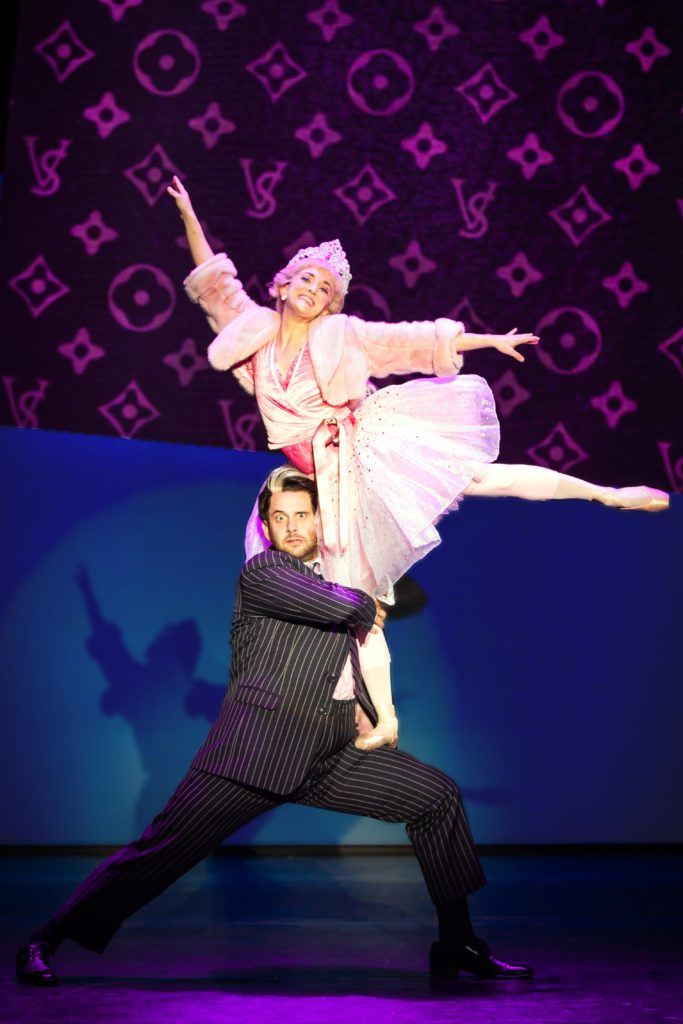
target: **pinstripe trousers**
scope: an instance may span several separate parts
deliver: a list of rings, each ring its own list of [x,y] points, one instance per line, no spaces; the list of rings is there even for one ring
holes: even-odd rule
[[[431,897],[436,905],[451,903],[486,884],[457,787],[450,777],[404,752],[385,747],[367,752],[355,749],[355,700],[333,702],[314,764],[302,787],[285,797],[191,768],[167,803],[140,838],[109,857],[87,877],[51,919],[61,934],[86,948],[102,953],[123,920],[161,893],[178,878],[209,854],[222,840],[260,814],[283,803],[292,802],[394,822],[405,822]]]

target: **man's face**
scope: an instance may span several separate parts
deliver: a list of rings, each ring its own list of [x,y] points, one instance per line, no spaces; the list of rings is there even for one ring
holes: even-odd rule
[[[310,496],[306,491],[287,490],[271,495],[270,507],[267,521],[262,522],[264,533],[275,549],[291,554],[305,562],[317,557],[318,552],[315,519]]]

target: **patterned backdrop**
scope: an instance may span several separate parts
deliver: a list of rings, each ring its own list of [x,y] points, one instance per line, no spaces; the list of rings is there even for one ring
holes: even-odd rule
[[[0,418],[4,424],[255,449],[266,444],[252,399],[204,361],[209,329],[181,290],[190,263],[177,214],[164,189],[173,173],[185,180],[214,249],[229,251],[252,297],[265,300],[265,285],[294,249],[338,235],[350,257],[354,278],[347,310],[372,319],[430,319],[449,314],[473,330],[535,330],[543,340],[522,366],[492,352],[470,356],[466,367],[487,376],[496,394],[503,431],[502,458],[553,466],[608,483],[645,482],[683,492],[683,292],[680,55],[683,45],[679,1],[566,0],[560,3],[508,0],[383,2],[280,0],[24,0],[21,11],[3,192],[2,317],[6,326],[0,359]]]

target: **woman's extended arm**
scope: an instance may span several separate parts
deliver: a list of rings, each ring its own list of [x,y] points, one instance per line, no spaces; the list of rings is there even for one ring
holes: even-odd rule
[[[485,348],[494,348],[520,362],[525,362],[524,357],[516,350],[518,345],[527,344],[537,345],[540,339],[531,333],[517,334],[515,328],[505,335],[495,335],[462,333],[456,338],[455,345],[457,351],[462,352]]]
[[[167,187],[167,193],[174,199],[181,218],[183,222],[190,251],[195,266],[199,266],[214,255],[193,209],[189,194],[178,177],[174,176],[171,185]]]
[[[524,358],[516,349],[521,344],[537,344],[538,338],[532,334],[517,334],[516,329],[505,335],[472,334],[465,332],[462,323],[443,318],[430,322],[385,323],[364,321],[350,315],[347,322],[351,332],[362,344],[368,362],[369,376],[376,377],[414,372],[448,377],[460,371],[464,351],[491,347],[523,363]]]

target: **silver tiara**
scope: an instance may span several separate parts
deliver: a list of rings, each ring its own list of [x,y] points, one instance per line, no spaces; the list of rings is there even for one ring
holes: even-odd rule
[[[317,246],[312,246],[300,249],[289,262],[288,266],[312,260],[328,265],[342,282],[342,293],[346,295],[352,277],[349,264],[345,253],[338,239],[326,241]]]

